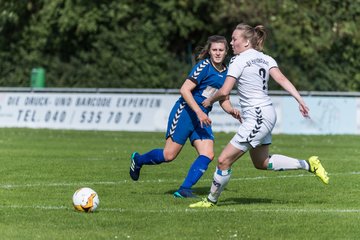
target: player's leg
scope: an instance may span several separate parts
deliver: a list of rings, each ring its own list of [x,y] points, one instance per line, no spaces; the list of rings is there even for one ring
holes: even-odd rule
[[[202,139],[198,139],[193,142],[193,145],[197,151],[199,155],[194,161],[189,170],[182,184],[178,190],[174,193],[174,197],[182,198],[197,197],[192,193],[192,188],[198,181],[202,176],[208,168],[208,166],[214,157],[214,153],[213,148],[214,142],[210,139],[200,140]]]
[[[192,130],[191,125],[191,120],[183,102],[178,101],[174,106],[169,116],[167,129],[166,136],[166,141],[164,149],[154,149],[144,154],[140,155],[139,153],[135,152],[132,154],[131,158],[130,175],[133,180],[138,180],[140,173],[141,167],[144,165],[155,165],[174,160],[181,150],[187,139]]]
[[[278,154],[276,154],[269,156],[269,146],[271,145],[260,145],[255,148],[250,150],[250,154],[253,164],[257,169],[264,170],[271,170],[278,171],[291,170],[302,169],[309,170],[309,164],[304,160],[300,160],[290,157]]]
[[[237,147],[234,146],[232,142],[230,142],[224,149],[218,158],[218,165],[214,173],[213,180],[208,198],[209,201],[216,203],[222,192],[223,191],[230,180],[231,172],[231,168],[234,162],[242,156],[246,151],[247,150],[242,150]]]
[[[187,128],[184,129],[189,129],[188,135],[187,135],[192,145],[197,151],[198,155],[191,166],[182,184],[178,190],[174,193],[174,197],[184,198],[187,197],[196,197],[192,192],[192,186],[195,185],[202,176],[207,169],[209,164],[214,158],[214,137],[211,126],[205,126],[201,127],[197,115],[191,110],[183,112],[188,113],[188,117]]]
[[[213,181],[211,186],[210,193],[207,198],[202,201],[195,203],[190,205],[190,207],[210,207],[214,206],[217,202],[221,194],[225,187],[228,183],[230,179],[231,173],[231,167],[233,163],[252,147],[249,143],[248,136],[253,133],[254,125],[258,122],[256,116],[255,110],[249,111],[243,113],[242,117],[243,121],[239,128],[237,132],[231,140],[229,144],[224,148],[222,152],[218,158],[218,165],[214,173]]]
[[[145,165],[155,165],[160,164],[166,161],[167,162],[173,161],[177,156],[181,150],[183,146],[184,145],[175,142],[170,138],[168,138],[163,149],[154,149],[146,153],[141,155],[139,154],[137,157],[137,161],[140,166]]]
[[[321,164],[319,159],[315,156],[310,157],[309,160],[296,159],[294,158],[278,154],[274,154],[269,157],[269,145],[264,145],[256,147],[255,149],[250,150],[250,155],[254,165],[258,169],[267,170],[281,171],[302,169],[306,170],[315,174],[323,183],[328,184],[329,178],[327,173]]]
[[[174,160],[181,150],[183,146],[183,145],[179,144],[175,142],[170,138],[169,137],[166,141],[165,147],[162,149],[154,149],[144,154],[140,155],[139,153],[135,152],[132,154],[131,159],[130,174],[131,178],[135,181],[139,179],[140,171],[142,166],[145,165],[156,165],[160,164],[164,162],[168,162]]]
[[[220,155],[218,159],[218,165],[214,173],[213,180],[208,197],[201,201],[190,205],[191,208],[201,207],[205,208],[214,206],[218,201],[218,199],[228,183],[230,179],[231,173],[231,167],[234,162],[243,155],[246,151],[241,150],[233,145],[231,141],[224,149]]]

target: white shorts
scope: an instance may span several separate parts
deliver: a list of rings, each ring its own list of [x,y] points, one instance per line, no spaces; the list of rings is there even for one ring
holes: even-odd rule
[[[242,123],[239,127],[237,132],[230,142],[233,146],[243,151],[243,152],[247,152],[251,148],[255,148],[258,146],[271,144],[272,138],[272,131],[275,125],[276,121],[276,113],[274,108],[271,104],[263,107],[257,107],[249,109],[242,113]]]

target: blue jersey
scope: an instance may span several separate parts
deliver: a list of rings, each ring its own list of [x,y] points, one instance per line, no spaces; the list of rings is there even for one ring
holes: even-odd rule
[[[196,85],[195,89],[192,92],[195,100],[205,113],[210,112],[212,107],[204,108],[201,104],[205,99],[213,95],[217,90],[221,88],[224,83],[227,73],[227,67],[224,71],[220,72],[214,67],[209,59],[205,59],[198,62],[192,69],[188,77],[189,80],[193,81]],[[179,101],[184,101],[183,97],[180,97]]]
[[[196,114],[187,104],[183,97],[180,97],[174,106],[169,117],[166,138],[171,137],[174,142],[184,145],[187,139],[189,138],[191,142],[198,139],[214,139],[212,132],[211,126],[205,126],[202,128]],[[187,79],[193,81],[196,85],[192,92],[194,99],[203,111],[207,114],[211,111],[212,107],[204,108],[201,103],[207,98],[213,95],[217,90],[221,88],[225,80],[227,73],[227,67],[224,71],[220,72],[214,67],[209,59],[205,59],[196,64],[192,69]]]

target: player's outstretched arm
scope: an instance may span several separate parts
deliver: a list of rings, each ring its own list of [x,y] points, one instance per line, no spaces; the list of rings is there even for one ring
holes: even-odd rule
[[[280,70],[279,68],[271,68],[269,74],[270,72],[271,77],[285,90],[291,94],[296,100],[299,104],[299,109],[301,113],[304,117],[309,117],[309,109],[306,105],[303,99],[295,87]]]

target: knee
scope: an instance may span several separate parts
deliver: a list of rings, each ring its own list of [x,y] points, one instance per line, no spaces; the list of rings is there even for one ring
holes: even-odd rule
[[[214,158],[214,153],[213,152],[209,152],[205,154],[200,154],[206,156],[208,158],[212,161]]]
[[[230,168],[231,166],[230,167],[229,163],[226,158],[224,158],[220,156],[218,159],[218,168],[221,170],[226,170]]]
[[[168,162],[172,161],[177,157],[177,153],[176,153],[172,151],[168,151],[164,150],[164,158],[166,162]]]

